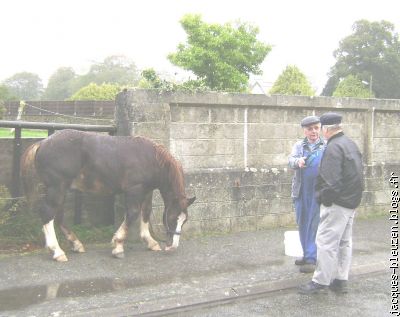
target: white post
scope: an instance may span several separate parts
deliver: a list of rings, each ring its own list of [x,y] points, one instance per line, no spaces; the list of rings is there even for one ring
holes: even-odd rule
[[[248,122],[247,124],[248,118],[248,108],[245,108],[244,115],[244,130],[243,141],[244,159],[244,168],[246,169],[248,166],[248,159],[247,155],[248,155],[247,151],[248,143]]]
[[[18,112],[17,116],[16,121],[20,121],[26,105],[25,101],[21,100],[18,108]],[[15,129],[16,128],[11,128],[10,131],[10,133],[14,133]]]

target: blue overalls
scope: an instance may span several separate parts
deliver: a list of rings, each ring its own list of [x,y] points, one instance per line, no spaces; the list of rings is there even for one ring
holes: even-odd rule
[[[320,215],[320,207],[315,198],[315,185],[318,172],[318,168],[323,154],[324,146],[319,141],[315,144],[311,144],[307,143],[304,147],[304,155],[306,158],[306,167],[301,169],[301,178],[302,182],[299,197],[295,199],[294,203],[296,212],[296,219],[299,229],[299,233],[305,262],[315,264],[317,257],[317,250],[315,242],[316,234],[318,227]]]

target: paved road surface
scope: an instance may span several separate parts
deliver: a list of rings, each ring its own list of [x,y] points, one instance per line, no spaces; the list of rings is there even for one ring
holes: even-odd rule
[[[268,315],[268,309],[275,309],[273,316],[285,315],[286,311],[305,317],[307,307],[314,307],[309,313],[319,315],[320,309],[332,314],[342,312],[342,316],[351,316],[353,312],[365,311],[362,315],[373,316],[377,311],[381,317],[389,310],[390,281],[387,273],[378,277],[367,275],[367,279],[358,278],[362,274],[388,270],[390,251],[390,224],[386,216],[367,220],[356,220],[354,234],[354,254],[351,274],[354,278],[353,294],[343,300],[330,295],[324,302],[301,297],[293,290],[296,286],[310,280],[311,276],[299,273],[292,257],[285,256],[283,239],[285,228],[184,240],[177,252],[149,252],[140,243],[128,245],[125,259],[119,260],[111,258],[111,246],[87,246],[87,254],[68,254],[70,260],[65,263],[53,262],[46,251],[35,254],[0,257],[0,316],[127,316],[206,302],[212,300],[233,300],[239,295],[269,293],[249,305],[245,302],[209,310],[210,316],[221,314],[227,316],[243,315],[248,311],[255,316]],[[310,305],[315,303],[323,305]]]

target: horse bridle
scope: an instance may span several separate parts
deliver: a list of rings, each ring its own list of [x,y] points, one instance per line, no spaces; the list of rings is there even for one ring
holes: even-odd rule
[[[168,224],[168,217],[167,210],[168,210],[166,207],[165,212],[165,216],[166,220],[165,220],[167,232],[167,234],[174,235],[181,235],[181,232],[177,232],[176,229],[176,227],[174,231],[170,230]]]
[[[166,233],[172,235],[181,235],[181,232],[174,231],[170,230],[168,225],[168,221],[167,220],[165,221],[166,229]],[[167,241],[158,237],[155,236],[157,236],[154,231],[152,227],[151,221],[149,221],[151,232],[152,230],[152,235],[157,238],[158,241],[166,243]],[[165,214],[166,220],[168,216],[167,213],[167,208],[165,211]],[[152,212],[153,214],[153,209]]]

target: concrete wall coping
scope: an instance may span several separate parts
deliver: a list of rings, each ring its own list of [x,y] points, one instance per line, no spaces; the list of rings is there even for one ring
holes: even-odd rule
[[[225,106],[240,106],[244,107],[248,106],[265,107],[294,107],[305,108],[336,109],[366,111],[370,110],[383,111],[400,111],[400,99],[374,99],[340,98],[317,96],[297,96],[275,95],[252,94],[234,93],[208,92],[197,92],[192,94],[185,92],[165,92],[158,90],[136,89],[129,91],[134,92],[129,96],[133,102],[178,104],[182,106],[188,105],[193,106],[197,105],[202,106],[206,105]]]

